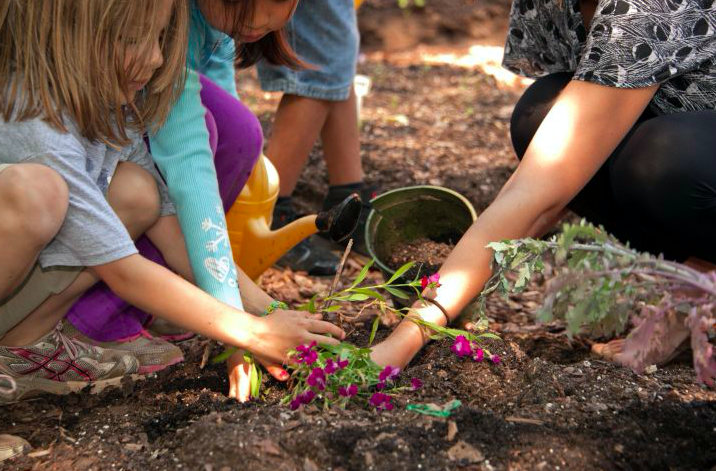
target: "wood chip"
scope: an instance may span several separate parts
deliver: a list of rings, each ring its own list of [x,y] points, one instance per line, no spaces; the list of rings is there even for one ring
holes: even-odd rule
[[[307,457],[306,457],[303,464],[303,470],[306,471],[319,471],[319,468],[314,461],[313,461]]]
[[[512,417],[512,416],[505,419],[507,422],[524,424],[537,425],[539,426],[544,425],[544,421],[537,419],[526,418],[520,417]]]
[[[458,431],[457,423],[453,421],[449,421],[448,424],[448,429],[446,437],[447,442],[448,441],[453,441]]]
[[[485,458],[482,452],[471,445],[461,440],[454,445],[447,451],[448,457],[451,461],[460,461],[470,463],[477,463],[483,461]]]
[[[208,362],[209,358],[210,355],[213,348],[213,343],[212,341],[208,341],[204,346],[204,347],[200,364],[200,369],[204,369]]]
[[[281,451],[278,445],[273,441],[267,438],[262,440],[257,443],[258,447],[265,453],[270,455],[281,456]]]
[[[44,450],[40,450],[35,452],[31,452],[26,455],[29,457],[34,458],[38,458],[46,456],[50,454],[52,450],[50,449],[46,449]]]

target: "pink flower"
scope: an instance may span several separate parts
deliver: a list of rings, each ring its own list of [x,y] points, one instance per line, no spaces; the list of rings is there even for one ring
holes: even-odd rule
[[[305,392],[300,395],[301,399],[302,404],[308,404],[312,402],[316,395],[314,391],[312,390],[306,390]]]
[[[385,410],[389,411],[393,409],[394,405],[391,403],[392,397],[384,393],[376,392],[371,397],[368,402],[379,410]]]
[[[311,365],[316,361],[318,357],[317,352],[313,348],[318,344],[314,341],[307,345],[301,345],[295,348],[298,354],[296,359],[298,363],[304,363],[307,365]]]
[[[491,361],[495,364],[499,364],[501,361],[501,359],[499,355],[495,354],[490,357]]]
[[[358,391],[357,385],[353,384],[352,384],[347,387],[343,386],[339,387],[339,395],[343,396],[344,397],[351,397],[356,395]]]
[[[388,365],[384,369],[384,370],[380,372],[379,377],[380,382],[391,381],[399,376],[401,368]]]
[[[339,360],[337,363],[338,367],[341,369],[343,369],[348,366],[349,362],[350,361],[346,359],[344,360]]]
[[[416,391],[422,387],[422,381],[418,378],[412,378],[411,381],[411,389],[412,391]]]
[[[334,373],[337,369],[337,365],[334,361],[333,359],[329,358],[326,361],[326,365],[324,369],[325,373],[329,375]]]
[[[296,410],[302,406],[300,405],[306,404],[310,404],[315,397],[315,392],[309,389],[298,395],[290,402],[290,406],[291,410]]]
[[[316,387],[320,390],[324,390],[326,385],[326,379],[324,370],[320,368],[314,368],[309,375],[306,381],[309,385]]]
[[[379,391],[380,391],[384,389],[386,385],[386,383],[381,381],[376,386],[376,390]]]
[[[429,276],[423,276],[421,280],[421,286],[424,291],[427,287],[434,289],[440,287],[441,285],[439,282],[440,277],[439,273],[435,273]]]
[[[482,349],[476,347],[473,353],[472,359],[476,362],[480,362],[483,361],[484,357],[484,353]]]
[[[466,337],[462,335],[458,335],[455,340],[453,345],[451,347],[451,351],[459,357],[470,355],[472,352],[470,344]]]

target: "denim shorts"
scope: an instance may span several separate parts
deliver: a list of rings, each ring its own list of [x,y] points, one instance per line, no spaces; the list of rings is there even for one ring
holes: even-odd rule
[[[279,91],[294,95],[332,101],[342,101],[348,99],[356,70],[356,66],[359,48],[359,34],[353,0],[300,0],[296,11],[287,28],[287,39],[301,60],[316,68],[296,71],[286,67],[274,66],[262,61],[258,65],[258,69],[261,86],[264,91]]]

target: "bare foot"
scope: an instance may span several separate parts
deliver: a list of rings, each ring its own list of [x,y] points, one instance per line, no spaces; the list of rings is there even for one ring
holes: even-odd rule
[[[687,341],[690,336],[690,331],[684,324],[684,314],[666,313],[663,318],[654,322],[645,322],[634,329],[626,339],[616,339],[606,343],[597,343],[592,346],[593,353],[607,360],[629,367],[638,372],[643,371],[648,365],[664,365],[671,361],[687,347]]]
[[[604,343],[596,343],[592,345],[591,352],[609,361],[615,361],[615,355],[623,353],[624,347],[625,339],[617,339]]]

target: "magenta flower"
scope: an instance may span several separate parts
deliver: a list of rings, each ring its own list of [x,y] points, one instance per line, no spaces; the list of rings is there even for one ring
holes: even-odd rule
[[[393,409],[394,405],[391,403],[392,397],[384,393],[376,392],[371,397],[368,402],[379,410],[385,410],[389,411]]]
[[[476,362],[480,362],[483,361],[484,357],[484,353],[482,349],[476,347],[473,353],[472,359]]]
[[[337,369],[338,368],[336,363],[333,359],[329,358],[326,361],[326,365],[324,369],[325,373],[329,375],[334,373]]]
[[[317,352],[313,348],[318,344],[314,341],[307,345],[301,345],[295,348],[298,354],[296,359],[298,363],[304,363],[307,365],[311,365],[316,361],[318,357]]]
[[[316,395],[314,391],[309,389],[305,391],[300,395],[302,403],[305,404],[309,404],[312,402]]]
[[[423,384],[421,380],[418,378],[412,378],[411,381],[411,389],[412,391],[416,391],[421,388]]]
[[[469,342],[466,337],[462,335],[458,335],[455,340],[453,345],[451,347],[451,351],[459,357],[467,356],[471,354],[472,350]]]
[[[314,368],[309,375],[306,381],[310,386],[316,387],[320,390],[324,390],[326,385],[326,378],[324,370],[321,368]]]
[[[311,403],[315,397],[315,392],[309,389],[298,395],[290,402],[290,406],[291,410],[296,410],[302,406],[300,405],[306,404],[306,405]]]
[[[421,280],[421,286],[424,291],[427,287],[434,289],[440,287],[441,285],[439,282],[440,277],[439,273],[435,273],[429,276],[423,276]]]
[[[388,381],[392,381],[400,375],[401,368],[388,365],[384,369],[384,370],[380,372],[379,376],[379,380],[382,382]]]
[[[358,391],[357,385],[353,384],[352,384],[347,387],[343,386],[339,387],[339,395],[343,396],[344,397],[351,397],[356,395]]]
[[[349,360],[345,359],[343,360],[338,360],[337,364],[340,369],[343,369],[348,366],[349,362]]]
[[[381,381],[376,386],[376,390],[379,391],[383,390],[386,386],[386,383]]]
[[[501,361],[501,359],[499,355],[495,354],[489,359],[495,364],[499,364]]]

